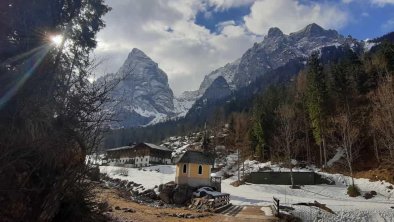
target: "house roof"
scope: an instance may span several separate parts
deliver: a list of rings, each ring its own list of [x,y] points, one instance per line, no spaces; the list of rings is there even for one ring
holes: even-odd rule
[[[119,147],[105,150],[108,152],[109,151],[115,151],[120,150],[131,149],[135,146],[122,146],[124,147]]]
[[[150,147],[150,148],[166,151],[171,151],[171,152],[173,151],[165,147],[156,145],[155,144],[147,143],[142,143]]]
[[[206,164],[213,165],[214,163],[214,158],[212,154],[200,152],[201,151],[194,151],[188,150],[175,162],[178,163],[189,163]]]
[[[139,145],[143,144],[153,149],[155,149],[159,150],[172,152],[173,151],[169,149],[165,147],[164,147],[149,143],[140,143],[140,144],[129,146],[118,147],[116,148],[108,149],[107,152],[110,151],[108,152],[120,150],[132,149],[138,146]]]

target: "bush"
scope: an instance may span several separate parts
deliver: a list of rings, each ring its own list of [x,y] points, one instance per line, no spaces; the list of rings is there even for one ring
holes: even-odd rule
[[[100,181],[100,172],[99,167],[92,167],[88,169],[87,175],[90,180],[95,181]]]
[[[355,186],[352,185],[348,186],[347,190],[347,194],[351,197],[356,197],[361,195],[360,192],[359,188],[355,185],[353,185]]]

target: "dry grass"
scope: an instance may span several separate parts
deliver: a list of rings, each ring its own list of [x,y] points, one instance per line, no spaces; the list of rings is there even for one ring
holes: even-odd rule
[[[394,184],[394,169],[391,167],[387,168],[379,168],[371,170],[365,171],[356,172],[355,175],[356,178],[366,178],[371,180],[369,181],[379,181],[384,180],[392,184]]]
[[[119,221],[123,221],[156,222],[169,222],[182,221],[186,220],[192,222],[198,221],[201,222],[214,222],[223,221],[223,215],[215,215],[207,217],[190,219],[184,219],[168,216],[168,214],[179,214],[177,213],[185,214],[189,213],[194,215],[201,214],[196,211],[180,208],[158,208],[140,204],[131,201],[124,198],[120,191],[113,189],[105,189],[98,186],[96,189],[97,197],[97,202],[104,202],[108,203],[110,209],[111,207],[113,212],[108,212],[111,217],[115,218]],[[125,212],[122,210],[116,210],[115,207],[126,208],[130,208],[136,211],[135,213]]]

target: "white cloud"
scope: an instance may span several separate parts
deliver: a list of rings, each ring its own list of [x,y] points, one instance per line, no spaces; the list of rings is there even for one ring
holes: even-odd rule
[[[388,32],[388,31],[392,31],[394,28],[394,19],[390,19],[387,21],[381,26],[382,30]]]
[[[386,5],[387,4],[394,4],[394,0],[370,0],[372,4],[374,4],[382,7]]]
[[[315,22],[326,28],[338,28],[346,25],[347,14],[333,6],[323,4],[313,3],[306,5],[299,3],[295,0],[262,0],[258,1],[252,0],[155,0],[125,0],[117,1],[107,0],[107,3],[114,9],[104,17],[107,25],[98,35],[98,47],[95,52],[98,57],[106,59],[99,71],[103,73],[116,72],[125,60],[128,54],[134,47],[142,50],[158,64],[168,74],[170,85],[176,95],[184,91],[197,89],[203,78],[209,72],[241,57],[244,52],[256,42],[260,41],[269,28],[275,26],[280,28],[287,33],[298,30],[310,23]],[[248,4],[252,4],[251,14],[245,17],[245,24],[238,24],[231,20],[217,24],[219,33],[212,33],[204,27],[195,24],[195,17],[199,11],[209,16],[211,12],[206,8],[213,7],[219,10]]]
[[[311,23],[315,22],[325,28],[335,28],[337,29],[345,26],[348,21],[348,14],[334,5],[329,5],[325,3],[313,3],[303,4],[294,0],[277,0],[273,1],[269,0],[262,0],[254,3],[251,9],[251,14],[245,17],[245,23],[247,28],[252,32],[262,35],[266,34],[266,33],[270,27],[279,27],[283,32],[288,33],[296,31]]]
[[[257,0],[207,0],[209,5],[214,7],[219,10],[223,10],[228,9],[234,7],[238,7],[246,5],[249,5],[256,1]]]
[[[121,1],[110,1],[106,2],[114,9],[104,18],[108,26],[98,34],[99,45],[95,52],[97,56],[107,58],[100,71],[104,73],[109,72],[116,72],[126,58],[128,53],[135,47],[142,50],[157,63],[168,75],[171,87],[175,93],[179,94],[185,90],[194,90],[198,88],[204,76],[211,71],[224,65],[240,57],[254,42],[262,40],[252,35],[247,35],[244,27],[235,25],[235,23],[221,24],[222,33],[218,34],[212,33],[207,29],[194,23],[195,17],[198,11],[203,11],[206,6],[198,0],[189,1],[179,0],[123,0]],[[173,32],[168,32],[169,26]]]

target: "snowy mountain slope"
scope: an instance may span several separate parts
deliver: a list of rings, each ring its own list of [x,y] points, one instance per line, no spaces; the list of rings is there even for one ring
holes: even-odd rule
[[[237,60],[231,63],[226,64],[225,66],[215,70],[210,73],[204,77],[204,79],[199,88],[198,93],[201,97],[205,92],[205,91],[214,81],[216,79],[221,76],[225,79],[232,89],[236,88],[235,87],[234,81],[234,77],[237,71],[239,63],[240,63],[240,59],[237,59]]]
[[[122,66],[116,74],[114,74],[112,78],[120,80],[116,87],[110,95],[114,102],[114,111],[119,122],[115,123],[113,127],[116,128],[124,128],[145,125],[152,122],[157,122],[166,117],[175,115],[174,110],[174,95],[168,84],[168,79],[166,73],[159,68],[157,64],[144,53],[141,50],[134,48],[130,53]]]
[[[196,102],[203,97],[212,97],[212,92],[225,94],[215,96],[222,98],[229,94],[229,90],[223,90],[223,84],[212,85],[218,77],[223,77],[228,86],[227,88],[232,92],[239,90],[250,85],[260,77],[264,76],[290,64],[296,62],[304,66],[308,58],[313,51],[323,51],[329,56],[335,58],[347,48],[361,52],[368,48],[364,42],[360,42],[350,37],[344,37],[334,30],[326,30],[316,24],[310,24],[302,30],[286,35],[278,28],[271,28],[262,42],[256,43],[242,55],[242,57],[217,69],[206,75],[198,90],[184,92],[180,97],[175,97],[169,87],[167,76],[158,66],[155,62],[138,49],[133,49],[124,64],[115,75],[119,78],[124,77],[113,94],[114,100],[118,102],[115,111],[120,122],[116,128],[150,125],[170,119],[186,116]],[[210,88],[210,95],[205,95]],[[216,85],[220,89],[215,90]]]
[[[346,38],[341,35],[335,30],[326,30],[314,23],[307,26],[303,29],[297,32],[291,33],[288,35],[283,34],[279,28],[273,28],[269,29],[268,33],[262,42],[254,44],[242,57],[237,71],[234,77],[234,83],[238,88],[248,85],[258,77],[263,75],[271,70],[273,70],[283,66],[290,61],[299,59],[306,61],[311,54],[313,52],[329,46],[351,46],[355,48],[361,47],[361,43],[350,37]]]

